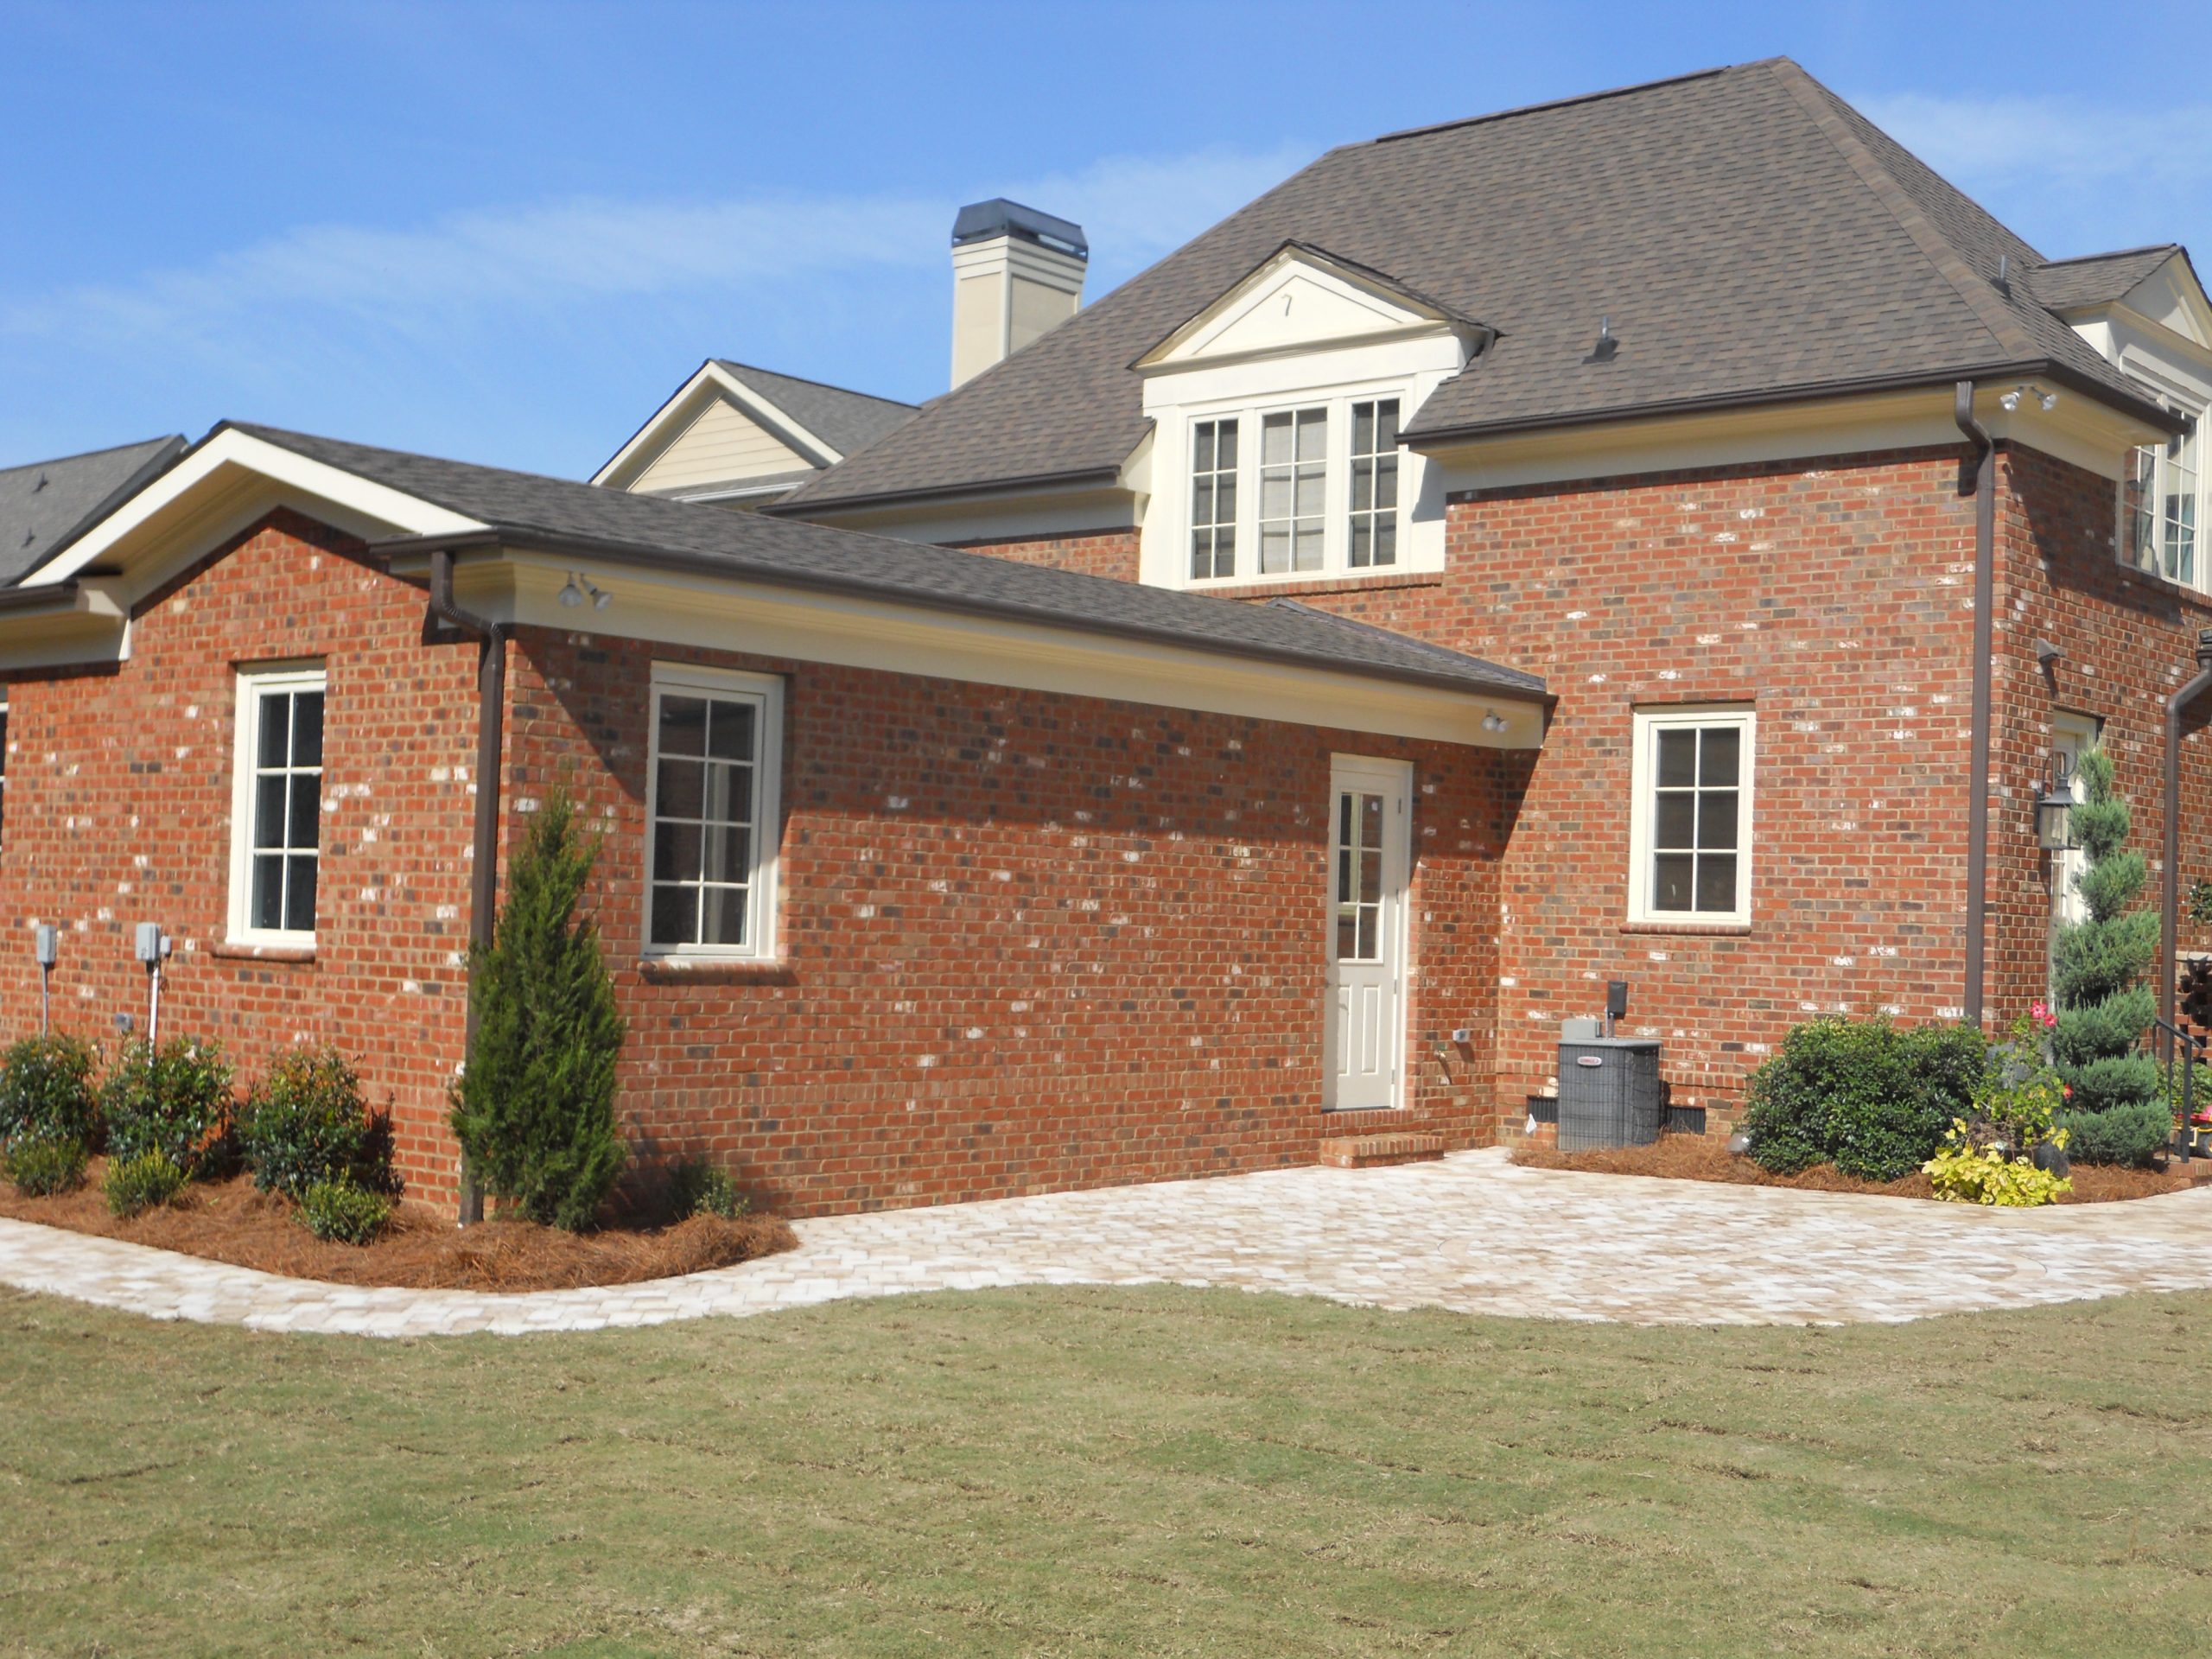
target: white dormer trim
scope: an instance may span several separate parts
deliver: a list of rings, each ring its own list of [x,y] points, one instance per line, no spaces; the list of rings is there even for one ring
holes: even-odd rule
[[[1371,344],[1445,333],[1473,346],[1491,331],[1372,272],[1302,245],[1287,244],[1131,365],[1141,375],[1148,377],[1185,370],[1202,362],[1216,365],[1310,353],[1323,346]]]
[[[726,401],[818,467],[831,467],[844,459],[844,454],[713,360],[707,361],[589,480],[594,485],[626,489],[689,429],[711,402]]]
[[[22,581],[22,588],[54,587],[96,567],[111,569],[127,577],[122,588],[132,600],[171,571],[196,560],[271,511],[287,505],[365,541],[405,535],[454,535],[486,528],[473,518],[240,431],[229,428],[215,434]]]

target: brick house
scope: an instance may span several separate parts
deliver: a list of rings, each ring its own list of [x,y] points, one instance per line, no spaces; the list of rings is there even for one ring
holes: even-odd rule
[[[2197,443],[2212,391],[2212,308],[2178,247],[2048,261],[1785,60],[1401,134],[1334,151],[1088,308],[1079,228],[1002,201],[965,211],[955,233],[954,391],[916,410],[711,360],[585,486],[226,423],[0,596],[10,720],[0,915],[64,926],[54,1018],[100,1034],[145,1002],[131,924],[170,931],[162,1016],[257,1056],[310,1035],[342,1042],[394,1101],[417,1195],[454,1191],[442,1096],[462,1053],[466,944],[487,926],[503,852],[547,789],[567,789],[605,833],[595,900],[631,1029],[623,1103],[644,1153],[709,1152],[800,1213],[1309,1162],[1324,1139],[1414,1132],[1456,1147],[1517,1135],[1551,1084],[1558,1025],[1629,979],[1632,1028],[1660,1036],[1677,1122],[1725,1127],[1760,1055],[1812,1011],[2001,1020],[2040,988],[2069,856],[2039,852],[2030,816],[2051,751],[2104,741],[2155,848],[2166,707],[2209,624]],[[2179,879],[2211,870],[2201,739],[2189,730]],[[10,1030],[38,1017],[29,944],[0,988]]]

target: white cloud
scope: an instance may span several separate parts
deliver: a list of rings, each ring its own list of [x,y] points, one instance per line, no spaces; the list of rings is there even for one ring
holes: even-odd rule
[[[99,352],[149,348],[206,353],[299,343],[302,335],[357,336],[364,330],[417,339],[442,336],[451,326],[519,309],[546,313],[690,292],[804,290],[843,274],[943,268],[955,200],[856,195],[823,199],[761,197],[707,202],[580,200],[453,213],[416,228],[306,226],[199,263],[106,284],[0,300],[0,335]],[[1001,193],[1084,224],[1093,251],[1093,296],[1213,222],[1290,171],[1301,158],[1282,148],[1261,154],[1217,149],[1178,157],[1109,157],[1078,171],[1007,185]]]

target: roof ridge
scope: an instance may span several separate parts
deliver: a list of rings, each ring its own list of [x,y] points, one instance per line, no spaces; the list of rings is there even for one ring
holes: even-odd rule
[[[2039,354],[2037,344],[1985,280],[1910,198],[1890,171],[1847,126],[1828,103],[1829,94],[1802,67],[1783,57],[1764,64],[1823,134],[1936,270],[1949,283],[1999,349],[2017,358]]]
[[[735,359],[717,357],[710,360],[728,369],[741,369],[840,393],[911,410],[919,409],[920,405],[809,377],[798,376]]]
[[[2044,259],[2035,268],[2038,270],[2049,269],[2056,266],[2121,258],[2158,251],[2184,251],[2184,245],[2171,241],[2098,252],[2071,256],[2060,259]]]
[[[1753,67],[1780,60],[1764,60],[1747,65],[1722,65],[1632,84],[1383,133],[1365,143],[1371,144],[1386,143],[1539,112],[1596,102],[1700,79],[1714,78],[1740,68]]]

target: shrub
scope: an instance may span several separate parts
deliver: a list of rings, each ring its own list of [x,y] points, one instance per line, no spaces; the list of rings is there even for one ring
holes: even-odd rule
[[[2100,1110],[2061,1112],[2056,1121],[2068,1133],[2069,1157],[2084,1163],[2145,1166],[2167,1146],[2173,1129],[2173,1119],[2161,1085],[2160,1098],[2125,1103]]]
[[[356,1245],[365,1245],[385,1226],[392,1208],[387,1197],[344,1180],[318,1179],[307,1185],[300,1198],[299,1218],[316,1238]]]
[[[7,1179],[26,1197],[47,1196],[74,1190],[83,1180],[87,1155],[83,1143],[66,1138],[52,1138],[41,1135],[17,1135],[8,1142],[0,1162]]]
[[[1959,1119],[1942,1149],[1923,1166],[1939,1198],[2006,1207],[2033,1207],[2053,1203],[2072,1190],[2070,1180],[1999,1148],[1974,1146],[1969,1137],[1967,1122]]]
[[[747,1212],[750,1205],[729,1173],[720,1166],[704,1160],[686,1159],[677,1164],[672,1174],[671,1187],[673,1217],[677,1223],[702,1214],[733,1219]]]
[[[469,995],[476,1027],[465,1070],[454,1090],[451,1124],[477,1178],[505,1205],[535,1220],[577,1231],[588,1226],[626,1161],[627,1150],[614,1117],[615,1067],[625,1033],[594,922],[577,912],[597,849],[578,829],[571,803],[556,791],[540,807],[509,873],[508,892],[490,947],[474,952]]]
[[[1887,1182],[1910,1173],[1935,1154],[1951,1121],[1966,1113],[1990,1076],[1986,1042],[1979,1032],[1967,1027],[1897,1027],[1887,1021],[1830,1017],[1796,1027],[1786,1037],[1781,1052],[1753,1074],[1744,1123],[1751,1156],[1768,1169],[1789,1175],[1823,1161],[1859,1179]]]
[[[249,1096],[238,1128],[242,1152],[260,1191],[277,1191],[298,1199],[316,1182],[345,1182],[372,1192],[394,1193],[398,1185],[391,1166],[391,1128],[388,1114],[371,1111],[362,1095],[357,1073],[346,1058],[333,1046],[294,1049],[282,1054]]]
[[[0,1141],[24,1135],[92,1147],[99,1143],[101,1123],[91,1077],[97,1064],[94,1051],[79,1038],[56,1033],[24,1039],[10,1046],[0,1058]]]
[[[229,1166],[235,1151],[231,1068],[217,1044],[176,1038],[155,1048],[143,1039],[133,1039],[102,1087],[101,1100],[112,1156],[127,1160],[149,1152],[160,1152],[188,1178],[217,1174]]]
[[[102,1187],[111,1211],[118,1217],[128,1218],[171,1202],[187,1182],[186,1173],[175,1161],[158,1148],[111,1159]]]
[[[2172,1129],[2158,1068],[2152,1055],[2136,1051],[2138,1041],[2156,1014],[2155,995],[2144,976],[2158,948],[2159,922],[2151,909],[2132,909],[2148,880],[2145,855],[2126,845],[2132,824],[2129,804],[2113,786],[2113,763],[2107,752],[2094,746],[2082,753],[2076,770],[2084,794],[2072,817],[2088,861],[2075,883],[2088,913],[2084,919],[2061,929],[2054,943],[2054,979],[2059,1014],[2052,1047],[2059,1071],[2071,1093],[2063,1121],[2071,1133],[2071,1155],[2092,1163],[2147,1161]],[[2153,1109],[2162,1120],[2155,1138],[2145,1141]]]

